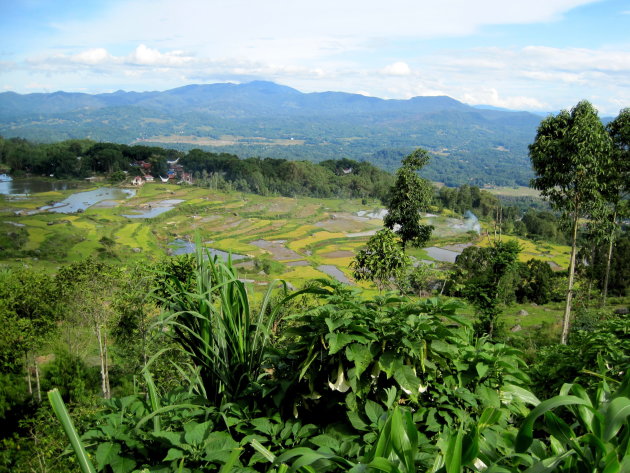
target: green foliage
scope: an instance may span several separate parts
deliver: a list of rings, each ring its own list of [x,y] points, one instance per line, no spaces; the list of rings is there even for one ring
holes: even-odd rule
[[[16,269],[0,273],[0,369],[4,372],[19,372],[26,354],[40,345],[47,336],[55,330],[58,318],[60,293],[52,278],[45,274],[30,269]]]
[[[5,258],[8,257],[13,257],[17,256],[17,252],[28,242],[28,231],[24,228],[9,223],[1,222],[0,225],[0,256]]]
[[[117,184],[123,182],[127,177],[127,176],[124,171],[119,170],[114,172],[108,176],[108,181],[113,184]]]
[[[402,276],[409,265],[409,260],[395,235],[390,229],[386,228],[379,231],[368,240],[366,247],[359,251],[350,266],[353,271],[353,276],[355,280],[360,281],[365,280],[374,282],[381,291],[386,287],[391,287],[392,283],[397,283]]]
[[[216,409],[206,406],[206,400],[179,390],[162,397],[152,397],[149,401],[143,396],[129,396],[105,402],[105,410],[101,413],[98,425],[84,434],[82,440],[90,449],[96,464],[96,470],[117,473],[128,473],[145,469],[152,471],[178,471],[182,468],[192,473],[200,473],[234,461],[233,453],[240,453],[237,442],[225,431],[215,429],[221,418]]]
[[[422,149],[418,149],[402,160],[402,167],[397,171],[395,182],[390,190],[387,205],[388,212],[384,219],[384,225],[395,232],[400,236],[403,250],[408,243],[415,247],[422,247],[429,239],[434,226],[420,224],[420,211],[427,210],[432,196],[432,188],[428,181],[419,177],[417,173],[429,161],[429,155],[427,151]]]
[[[608,383],[602,382],[591,396],[578,384],[567,384],[562,387],[560,395],[542,402],[524,420],[515,439],[515,449],[517,453],[528,453],[527,462],[546,467],[559,466],[558,471],[565,472],[611,472],[620,473],[630,469],[630,458],[628,452],[630,442],[630,374],[626,373],[624,379],[616,389],[611,388]],[[534,424],[542,415],[544,419],[545,438],[536,441],[534,446]],[[560,416],[551,411],[561,407],[565,408],[567,414]]]
[[[585,373],[594,371],[609,378],[619,380],[627,370],[630,365],[630,342],[628,336],[630,329],[630,315],[613,315],[609,314],[606,318],[596,323],[588,330],[577,330],[571,334],[568,345],[554,345],[546,347],[540,350],[532,367],[531,372],[534,390],[544,396],[548,396],[557,391],[564,382],[575,380],[586,386],[597,380],[591,374]],[[581,322],[584,328],[588,328],[585,323]]]
[[[518,268],[519,277],[520,279],[516,288],[515,295],[518,302],[530,301],[539,304],[546,304],[552,300],[554,285],[554,275],[553,271],[548,263],[537,259],[531,259],[524,263],[519,263]]]
[[[53,388],[48,394],[49,401],[67,436],[78,460],[82,473],[96,473],[94,468],[81,441],[67,410],[61,396],[57,390]]]
[[[254,261],[254,269],[259,272],[260,271],[264,272],[266,275],[270,275],[282,273],[284,269],[284,265],[281,263],[273,259],[268,255],[265,254],[255,258]]]
[[[422,262],[417,262],[402,278],[402,284],[401,292],[414,294],[420,296],[424,295],[430,292],[432,283],[434,284],[439,274],[434,270],[430,264],[426,264]]]
[[[293,412],[305,419],[338,419],[348,409],[349,420],[356,429],[363,430],[367,424],[363,418],[361,406],[369,401],[386,403],[388,397],[416,406],[418,419],[423,418],[427,431],[438,432],[444,424],[452,424],[454,415],[483,409],[486,391],[498,388],[505,382],[520,384],[528,382],[517,353],[504,345],[490,344],[484,338],[473,343],[470,325],[455,315],[457,303],[446,303],[433,299],[420,303],[409,303],[394,296],[361,303],[348,289],[334,285],[324,305],[287,318],[287,327],[283,330],[282,349],[271,359],[274,375],[277,380],[273,398],[277,406],[288,413]],[[443,317],[457,325],[442,322]]]
[[[99,377],[98,372],[94,367],[90,368],[81,358],[66,351],[58,351],[53,361],[45,366],[42,371],[43,385],[43,390],[57,389],[64,401],[75,404],[85,403],[88,398],[98,394]]]
[[[472,211],[481,216],[487,216],[492,215],[500,204],[499,199],[488,191],[482,190],[475,186],[465,184],[455,188],[451,188],[444,186],[437,191],[436,200],[439,206],[463,214],[467,211]]]
[[[456,258],[456,270],[451,284],[455,287],[461,287],[461,293],[474,307],[478,316],[478,320],[474,330],[480,335],[486,334],[492,337],[494,332],[501,305],[510,302],[513,296],[516,285],[517,258],[521,248],[516,241],[511,240],[506,242],[498,241],[488,248],[468,247]]]

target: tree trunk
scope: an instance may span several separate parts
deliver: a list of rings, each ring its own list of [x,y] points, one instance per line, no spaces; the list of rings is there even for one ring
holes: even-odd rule
[[[616,214],[616,210],[613,214],[612,225],[611,232],[609,236],[609,245],[608,250],[606,267],[603,288],[602,303],[602,307],[605,307],[606,304],[608,288],[611,263],[613,246],[615,228]]]
[[[572,240],[572,244],[569,271],[569,277],[567,294],[565,310],[563,320],[561,340],[561,344],[565,345],[567,344],[570,327],[571,306],[573,293],[573,289],[576,254],[577,234],[578,222],[578,213],[576,208],[573,215]]]
[[[107,367],[105,358],[106,354],[104,347],[101,331],[101,327],[97,323],[96,328],[96,333],[98,341],[101,370],[102,390],[102,394],[105,399],[108,399],[109,389],[107,377]]]
[[[38,402],[41,403],[41,389],[39,372],[37,359],[35,357],[34,361],[35,371],[36,380],[37,398]]]
[[[104,369],[105,376],[106,399],[111,399],[111,391],[109,379],[108,351],[107,339],[107,335],[106,331],[103,335],[104,344],[103,342],[104,362],[105,371]]]
[[[31,378],[30,368],[29,361],[28,353],[25,353],[25,364],[27,376],[28,386],[28,391],[31,396],[33,395],[32,383]]]

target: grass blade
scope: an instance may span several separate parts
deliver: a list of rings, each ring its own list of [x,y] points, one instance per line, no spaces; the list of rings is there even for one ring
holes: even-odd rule
[[[94,467],[90,461],[83,445],[68,413],[64,403],[57,389],[56,388],[48,392],[48,397],[55,414],[60,421],[74,451],[80,467],[83,473],[96,473]]]

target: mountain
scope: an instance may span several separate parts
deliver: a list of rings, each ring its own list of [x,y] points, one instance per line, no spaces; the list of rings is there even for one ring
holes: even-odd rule
[[[90,94],[61,92],[22,95],[11,92],[0,93],[0,136],[21,137],[37,141],[54,141],[73,138],[87,138],[124,143],[158,144],[185,149],[196,147],[232,152],[244,157],[253,155],[299,159],[320,160],[345,157],[366,160],[390,170],[398,166],[401,156],[418,147],[427,148],[433,155],[432,163],[425,170],[426,177],[452,184],[526,184],[531,174],[526,146],[533,140],[540,117],[530,113],[472,107],[446,96],[416,97],[406,100],[391,100],[339,92],[304,93],[292,88],[263,80],[244,84],[221,83],[189,85],[165,91]]]

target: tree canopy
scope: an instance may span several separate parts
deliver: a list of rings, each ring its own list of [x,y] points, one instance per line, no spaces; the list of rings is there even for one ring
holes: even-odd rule
[[[428,181],[420,177],[417,173],[429,160],[429,153],[423,149],[418,149],[402,160],[402,167],[397,171],[395,183],[390,191],[388,206],[388,213],[384,219],[384,223],[387,228],[394,230],[400,236],[403,250],[408,243],[415,247],[422,247],[429,239],[434,226],[420,224],[420,211],[427,210],[432,198],[433,189]]]

